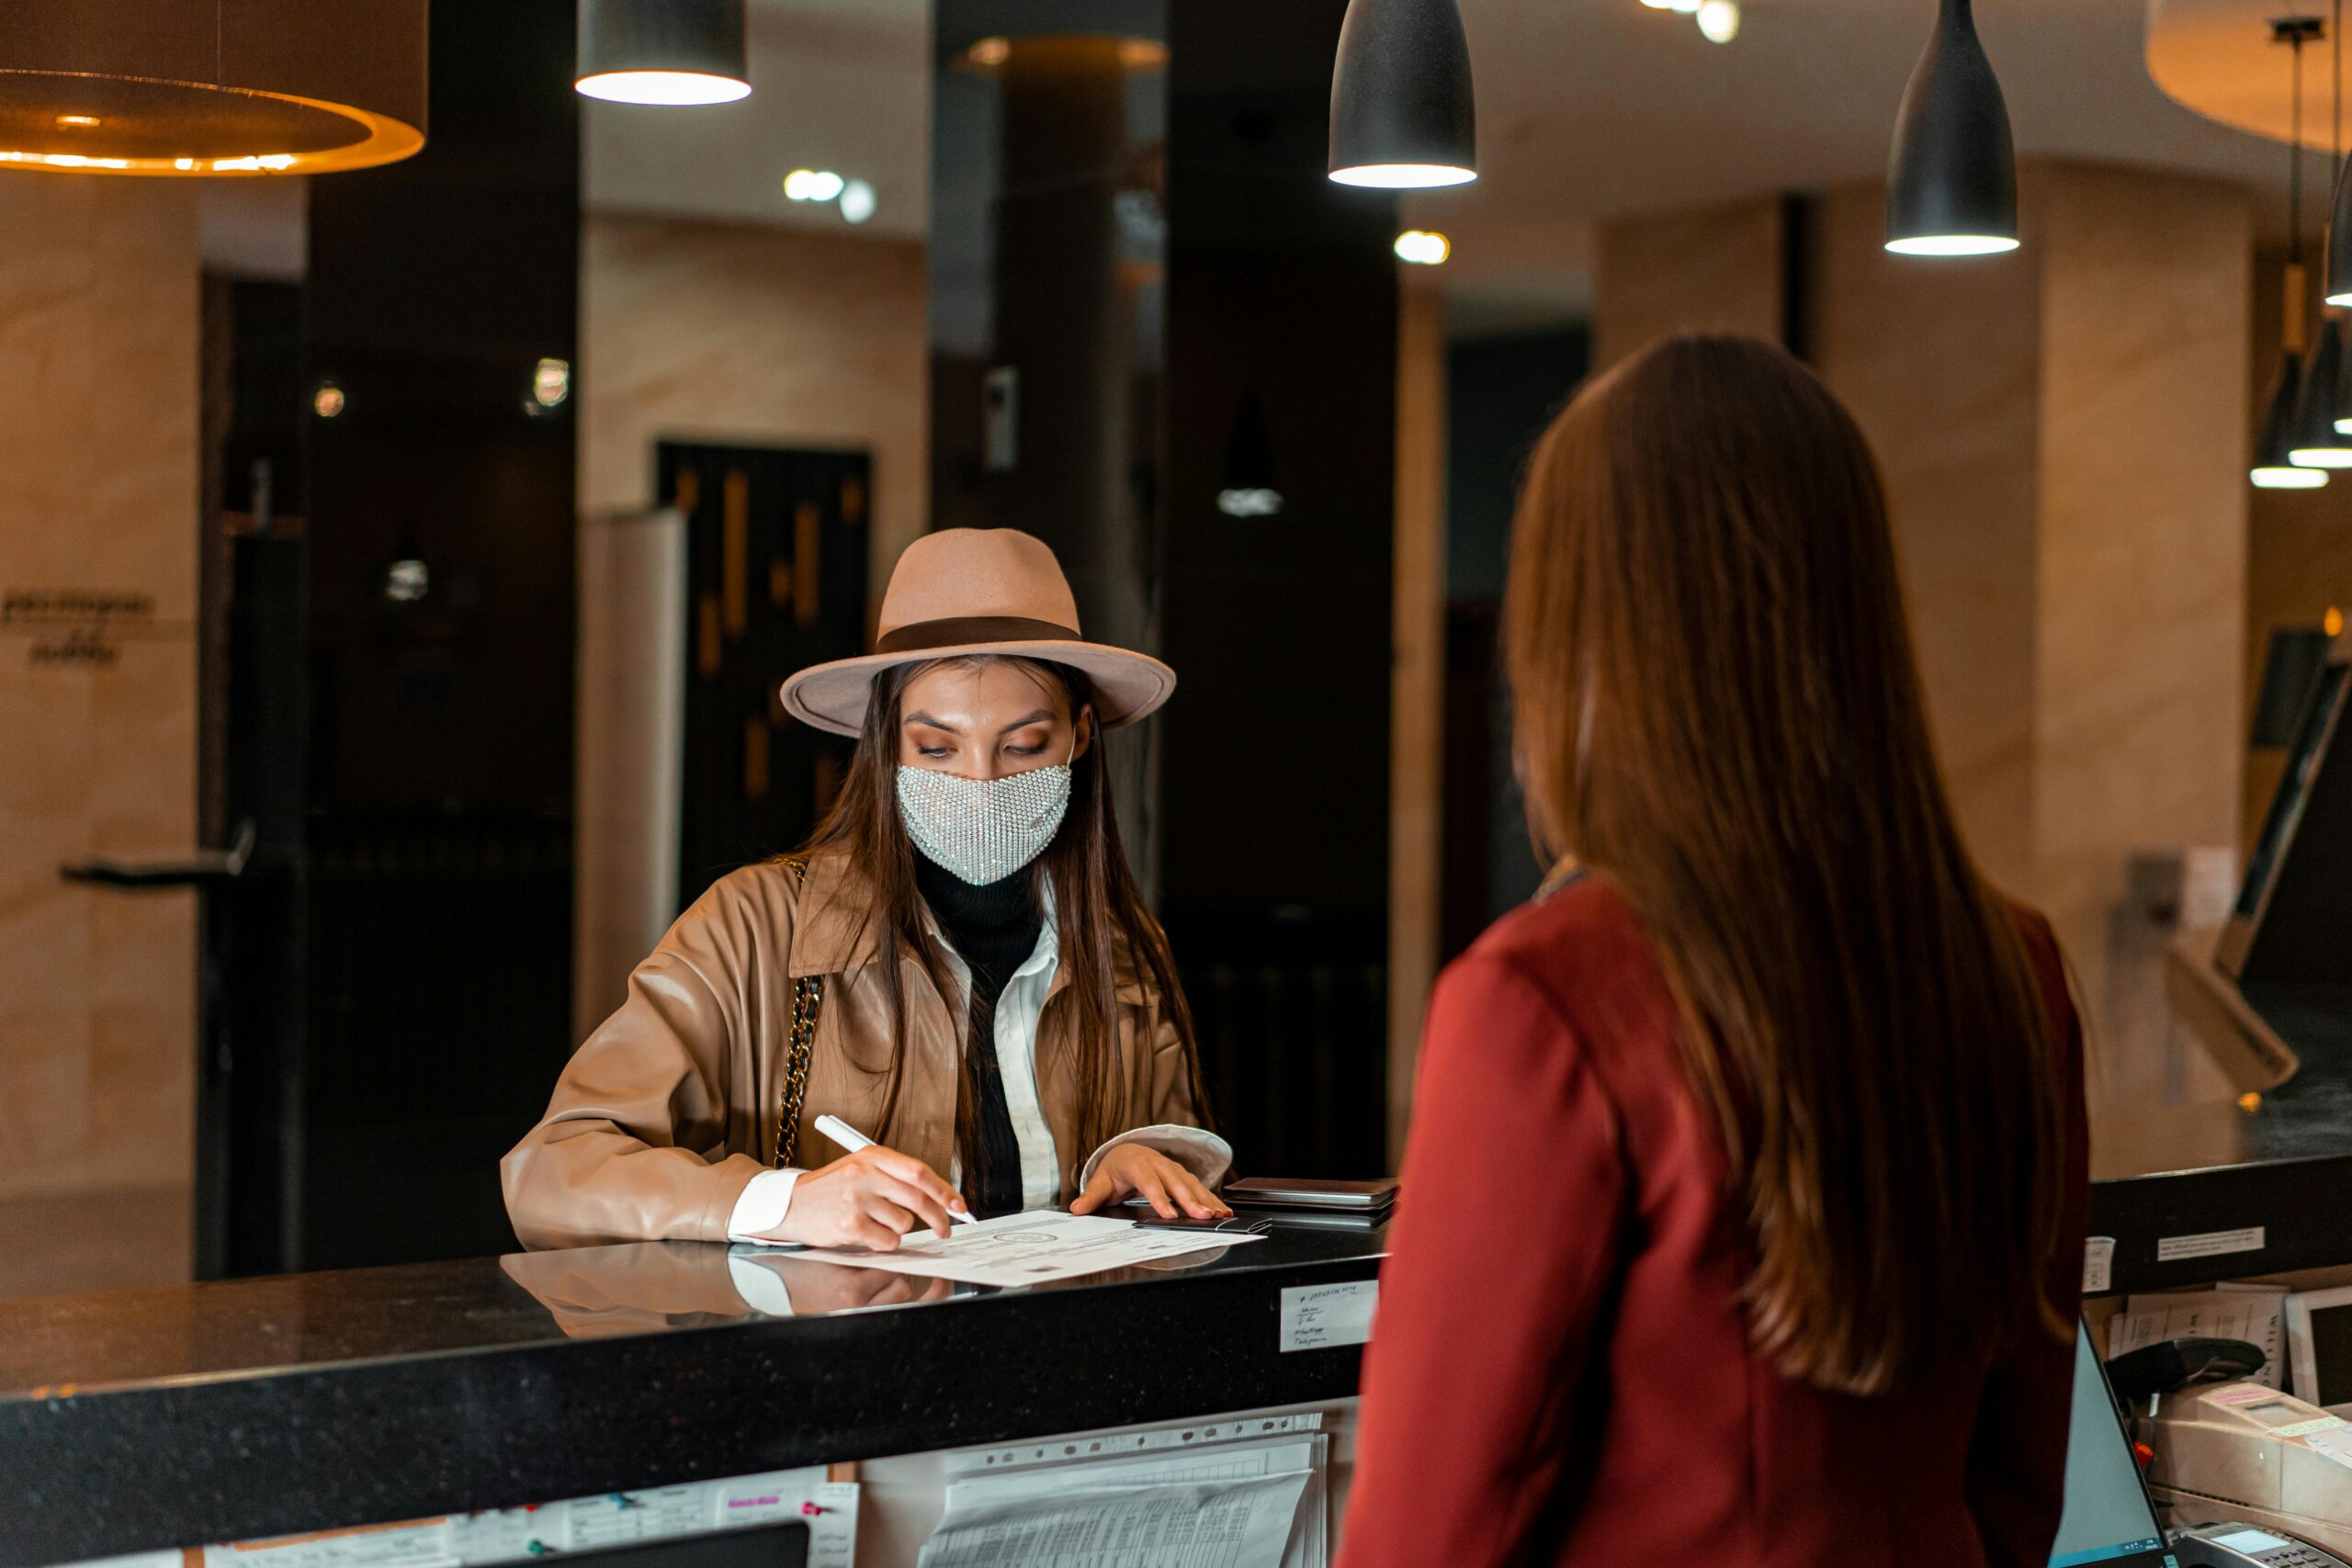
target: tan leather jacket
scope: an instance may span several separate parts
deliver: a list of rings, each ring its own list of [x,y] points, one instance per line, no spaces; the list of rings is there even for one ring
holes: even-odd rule
[[[793,1164],[814,1168],[842,1153],[812,1127],[827,1112],[865,1131],[878,1131],[891,1041],[889,1010],[878,977],[879,933],[860,918],[867,903],[865,881],[841,852],[813,856],[805,885],[781,862],[750,865],[721,879],[688,909],[630,978],[627,1001],[578,1049],[560,1078],[547,1113],[500,1164],[510,1220],[526,1248],[648,1240],[724,1241],[734,1204],[753,1176],[775,1164],[784,1055],[796,978],[823,976],[822,996]],[[952,1006],[912,954],[899,954],[909,1040],[896,1125],[887,1141],[944,1174],[952,1169],[957,1067],[967,1020],[968,972],[926,915],[926,928],[960,989]],[[1123,1105],[1117,1125],[1201,1124],[1176,1033],[1123,950],[1115,972]],[[1091,1149],[1080,1148],[1067,1037],[1073,1009],[1059,998],[1069,976],[1056,972],[1039,1024],[1038,1098],[1055,1139],[1066,1202]]]

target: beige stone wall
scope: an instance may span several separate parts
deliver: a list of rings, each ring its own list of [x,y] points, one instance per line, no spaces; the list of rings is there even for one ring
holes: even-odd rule
[[[874,459],[872,592],[877,602],[892,563],[929,519],[928,324],[924,248],[920,243],[774,227],[715,224],[594,214],[582,226],[579,498],[583,515],[576,925],[575,1021],[584,1030],[619,1000],[628,969],[658,941],[674,874],[673,759],[648,754],[667,738],[647,733],[681,676],[658,650],[683,646],[671,619],[682,599],[682,553],[673,541],[594,537],[604,515],[653,505],[654,445],[663,439],[868,449]]]
[[[1653,341],[1685,331],[1734,332],[1777,341],[1781,329],[1783,254],[1781,204],[1777,197],[1765,197],[1717,207],[1645,216],[1601,224],[1595,251],[1594,370],[1602,370]]]
[[[162,857],[187,852],[195,836],[198,274],[194,191],[177,183],[18,173],[0,175],[0,597],[82,590],[144,595],[151,607],[99,634],[107,661],[58,660],[62,625],[0,619],[0,1294],[186,1277],[194,1123],[195,932],[191,893],[108,894],[61,883],[58,865],[93,856]],[[101,1249],[63,1245],[102,1232],[91,1215],[124,1212],[145,1216],[137,1245]]]

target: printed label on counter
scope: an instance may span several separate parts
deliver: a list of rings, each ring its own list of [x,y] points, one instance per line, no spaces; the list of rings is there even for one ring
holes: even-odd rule
[[[2082,1290],[2086,1294],[2101,1293],[2110,1290],[2115,1238],[2107,1236],[2086,1237]]]
[[[2262,1250],[2266,1245],[2266,1228],[2258,1225],[2238,1229],[2158,1238],[2156,1254],[2159,1263]]]
[[[1320,1286],[1284,1288],[1280,1293],[1279,1350],[1283,1353],[1368,1343],[1379,1284],[1376,1280]]]

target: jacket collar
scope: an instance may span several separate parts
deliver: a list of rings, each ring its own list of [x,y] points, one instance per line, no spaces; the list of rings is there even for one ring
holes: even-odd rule
[[[807,881],[798,888],[786,971],[793,977],[845,974],[866,967],[876,959],[886,934],[884,923],[873,914],[874,897],[870,881],[855,867],[846,851],[828,848],[809,855]],[[1113,949],[1114,981],[1120,1001],[1141,1000],[1142,988],[1138,968],[1125,941],[1114,940]],[[927,933],[944,947],[947,944],[927,907],[922,916]],[[1057,963],[1048,996],[1069,984],[1068,965]]]

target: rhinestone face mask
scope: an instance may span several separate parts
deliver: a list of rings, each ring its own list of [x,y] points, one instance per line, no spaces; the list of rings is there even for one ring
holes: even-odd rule
[[[896,790],[901,818],[913,843],[925,857],[967,884],[980,886],[1001,880],[1031,863],[1055,837],[1069,807],[1072,774],[1069,764],[1056,764],[983,781],[902,764],[897,771]]]

